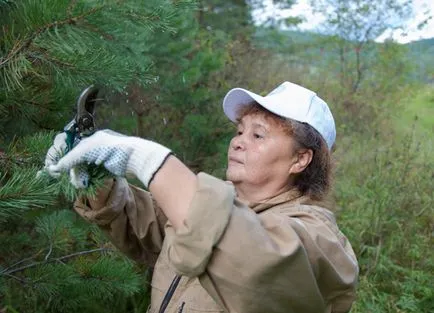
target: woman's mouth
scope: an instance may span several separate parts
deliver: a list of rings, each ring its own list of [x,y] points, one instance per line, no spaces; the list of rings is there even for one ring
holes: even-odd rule
[[[240,159],[232,157],[229,157],[229,163],[238,164],[243,164],[243,163]]]

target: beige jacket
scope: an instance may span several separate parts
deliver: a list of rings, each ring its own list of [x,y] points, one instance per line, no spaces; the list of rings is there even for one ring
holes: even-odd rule
[[[349,243],[337,227],[332,212],[315,205],[307,198],[294,191],[286,192],[264,203],[247,205],[237,200],[233,185],[201,172],[198,176],[198,188],[190,206],[189,215],[181,229],[175,230],[156,205],[148,192],[128,184],[125,179],[118,179],[113,186],[107,200],[90,208],[85,199],[79,199],[75,204],[76,211],[85,218],[97,224],[106,232],[117,247],[131,258],[154,267],[152,282],[151,303],[148,312],[183,313],[198,312],[269,313],[313,313],[348,312],[355,297],[355,289],[358,273],[357,260]]]

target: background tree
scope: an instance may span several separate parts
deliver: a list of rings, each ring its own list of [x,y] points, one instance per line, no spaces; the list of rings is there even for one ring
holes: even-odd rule
[[[252,31],[252,21],[248,1],[244,0],[231,0],[227,1],[221,0],[198,0],[198,7],[199,9],[197,13],[198,21],[201,28],[210,31],[218,30],[223,31],[233,36],[241,35],[245,36]]]
[[[259,25],[262,27],[277,29],[287,29],[299,24],[304,21],[304,16],[287,16],[286,12],[294,6],[298,2],[294,0],[280,0],[266,1],[252,0],[248,2],[251,6],[252,12],[255,18],[255,24]]]
[[[321,12],[325,17],[325,21],[322,25],[322,32],[328,35],[333,35],[333,43],[336,47],[339,60],[339,72],[341,85],[344,86],[353,93],[357,91],[364,78],[366,71],[372,67],[373,54],[374,40],[387,30],[392,31],[405,25],[406,20],[410,17],[412,12],[411,1],[407,0],[381,0],[377,1],[359,0],[311,0],[310,2],[316,12]]]

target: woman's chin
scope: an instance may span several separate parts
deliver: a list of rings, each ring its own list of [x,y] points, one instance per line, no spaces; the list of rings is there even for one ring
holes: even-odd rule
[[[231,183],[236,183],[242,181],[242,174],[238,171],[234,169],[228,168],[226,172],[226,180],[233,182]]]

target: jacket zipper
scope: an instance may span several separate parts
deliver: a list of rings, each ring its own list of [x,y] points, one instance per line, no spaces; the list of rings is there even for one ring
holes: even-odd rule
[[[181,278],[181,276],[177,275],[176,275],[173,280],[170,286],[163,299],[161,306],[160,305],[159,313],[164,313],[175,291],[178,285]]]

